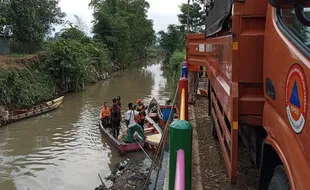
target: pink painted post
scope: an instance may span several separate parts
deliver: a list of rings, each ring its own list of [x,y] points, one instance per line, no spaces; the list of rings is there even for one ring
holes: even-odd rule
[[[185,190],[185,152],[181,149],[177,151],[176,167],[175,178],[174,186],[174,190]]]

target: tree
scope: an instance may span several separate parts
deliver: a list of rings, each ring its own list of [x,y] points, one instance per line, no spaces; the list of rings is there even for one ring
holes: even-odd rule
[[[180,5],[180,8],[181,14],[178,14],[178,17],[179,21],[184,28],[186,28],[187,24],[187,18],[189,18],[189,28],[189,32],[196,33],[203,32],[204,30],[205,24],[205,12],[204,12],[201,4],[197,2],[192,3],[194,4],[189,4],[189,5],[184,3]],[[189,10],[189,14],[188,13]]]
[[[147,12],[150,6],[148,2],[144,0],[133,0],[129,1],[125,0],[122,0],[120,4],[120,9],[118,9],[122,11],[123,16],[127,18],[125,22],[129,23],[130,38],[130,42],[132,50],[132,55],[133,55],[135,59],[140,59],[138,58],[144,57],[147,50],[154,42],[156,38],[155,36],[155,32],[153,29],[153,20],[147,19]]]
[[[78,41],[83,44],[86,43],[90,43],[90,38],[86,36],[86,34],[78,28],[76,27],[69,27],[71,28],[66,28],[61,30],[61,34],[60,37],[66,39],[70,39]]]
[[[7,27],[8,25],[7,20],[9,11],[7,7],[8,7],[9,1],[10,0],[0,0],[0,33],[5,34],[9,33],[8,32],[8,27]]]
[[[159,38],[159,45],[167,54],[169,56],[174,52],[178,50],[181,51],[185,48],[185,34],[181,27],[176,25],[169,25],[167,28],[167,32],[161,31],[158,32]]]
[[[92,0],[90,5],[94,10],[94,24],[93,29],[94,37],[107,45],[107,47],[111,53],[111,59],[120,66],[127,66],[132,60],[141,58],[146,56],[147,48],[151,46],[155,39],[155,33],[153,29],[153,24],[152,20],[147,19],[147,11],[150,5],[144,0]]]
[[[18,41],[22,42],[41,43],[43,40],[46,34],[50,34],[53,29],[51,24],[58,24],[62,23],[62,19],[65,15],[61,10],[58,5],[58,0],[31,0],[33,1],[25,0],[2,0],[0,8],[0,13],[3,10],[7,10],[0,14],[0,18],[5,18],[5,25],[10,26],[12,30],[14,38]]]
[[[87,34],[89,30],[89,29],[87,25],[83,20],[82,18],[77,15],[74,15],[74,16],[76,20],[74,27],[78,29],[84,33],[85,34]]]

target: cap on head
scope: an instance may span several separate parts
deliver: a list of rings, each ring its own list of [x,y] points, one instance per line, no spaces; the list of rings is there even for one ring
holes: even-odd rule
[[[116,103],[116,99],[114,97],[112,101],[114,103]]]
[[[143,100],[139,99],[135,102],[139,104],[143,102],[141,101]]]
[[[119,96],[117,96],[117,100],[121,100],[121,97]]]

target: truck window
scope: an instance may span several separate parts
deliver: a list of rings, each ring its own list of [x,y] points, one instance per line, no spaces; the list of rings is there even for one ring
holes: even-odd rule
[[[293,38],[292,42],[296,41],[294,42],[299,44],[294,44],[299,48],[303,48],[303,52],[308,51],[309,51],[310,45],[310,27],[306,26],[299,22],[295,14],[295,11],[292,7],[292,9],[282,9],[278,10],[278,16],[281,27],[283,32],[286,33],[288,38]],[[304,11],[306,15],[310,16],[310,9],[305,7]]]

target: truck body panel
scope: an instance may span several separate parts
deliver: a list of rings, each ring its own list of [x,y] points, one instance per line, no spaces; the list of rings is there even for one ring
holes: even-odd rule
[[[221,26],[221,31],[211,35],[205,34],[188,34],[186,38],[187,60],[190,65],[198,65],[206,67],[209,92],[210,111],[221,147],[229,178],[232,184],[236,183],[237,170],[238,132],[243,140],[252,141],[247,146],[254,161],[258,167],[264,167],[260,161],[265,157],[268,162],[268,155],[264,155],[263,148],[265,143],[271,146],[278,158],[271,159],[278,165],[277,159],[284,166],[292,189],[310,189],[310,183],[308,179],[310,175],[310,115],[310,105],[307,98],[310,93],[308,85],[310,73],[310,50],[300,48],[296,39],[285,32],[285,27],[281,27],[281,19],[279,20],[279,12],[269,4],[267,0],[248,0],[243,2],[234,2],[231,8],[231,14],[222,24],[231,22],[231,27]],[[285,16],[286,22],[295,22],[293,16]],[[310,36],[310,27],[306,31]],[[307,45],[310,49],[310,39]],[[245,138],[241,135],[249,135]]]

